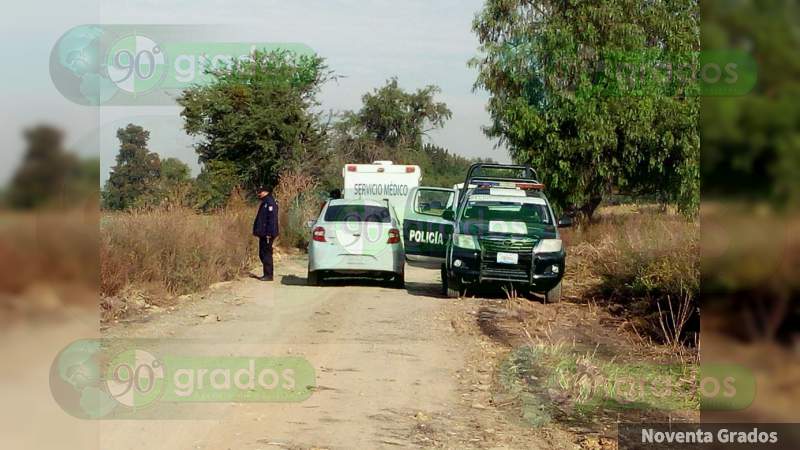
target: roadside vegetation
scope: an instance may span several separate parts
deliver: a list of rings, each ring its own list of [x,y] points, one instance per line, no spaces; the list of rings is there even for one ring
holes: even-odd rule
[[[601,208],[592,223],[565,233],[569,257],[569,269],[565,275],[573,291],[568,294],[578,300],[596,302],[627,318],[629,330],[646,339],[650,339],[673,346],[678,349],[684,346],[696,346],[699,332],[699,308],[700,258],[699,249],[700,229],[698,220],[686,218],[675,211],[663,210],[655,205],[628,204]]]
[[[232,206],[215,214],[201,215],[181,207],[104,214],[101,220],[100,235],[100,305],[103,319],[123,318],[140,313],[151,306],[164,307],[172,304],[177,296],[200,290],[215,282],[231,280],[249,272],[255,251],[255,241],[248,238],[252,225],[252,210],[239,206]]]

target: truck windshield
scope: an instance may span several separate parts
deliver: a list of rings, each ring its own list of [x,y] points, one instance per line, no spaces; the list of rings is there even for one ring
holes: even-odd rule
[[[391,216],[388,208],[379,206],[351,204],[345,204],[343,205],[335,205],[329,206],[323,219],[327,222],[366,222],[391,223]]]
[[[505,201],[468,201],[462,216],[462,224],[468,226],[472,233],[484,233],[504,229],[502,224],[517,224],[524,223],[526,228],[531,227],[553,226],[548,206],[540,204]],[[491,224],[497,224],[496,228],[492,230]]]

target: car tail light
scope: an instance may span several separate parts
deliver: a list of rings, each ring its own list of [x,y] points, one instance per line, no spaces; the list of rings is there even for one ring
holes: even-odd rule
[[[416,170],[414,166],[406,166],[405,170],[407,174],[408,173],[412,173]]]
[[[319,242],[326,242],[325,235],[325,230],[323,227],[319,226],[313,229],[313,240]]]
[[[351,172],[355,172],[357,171],[357,167],[354,165],[348,165],[347,168],[348,171]]]
[[[389,238],[387,242],[387,243],[392,244],[397,244],[401,242],[400,233],[399,229],[393,228],[389,230]]]

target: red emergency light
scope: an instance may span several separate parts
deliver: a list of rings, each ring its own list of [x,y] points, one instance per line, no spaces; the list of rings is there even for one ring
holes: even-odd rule
[[[541,183],[518,183],[516,184],[517,188],[525,190],[543,190],[545,186]]]

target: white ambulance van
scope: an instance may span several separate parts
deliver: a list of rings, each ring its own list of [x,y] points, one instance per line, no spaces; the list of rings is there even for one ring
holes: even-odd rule
[[[343,199],[365,199],[382,201],[387,200],[394,209],[401,223],[403,221],[407,197],[412,189],[419,186],[422,178],[421,168],[416,165],[396,165],[389,161],[376,161],[372,164],[348,164],[343,168],[344,188]]]

